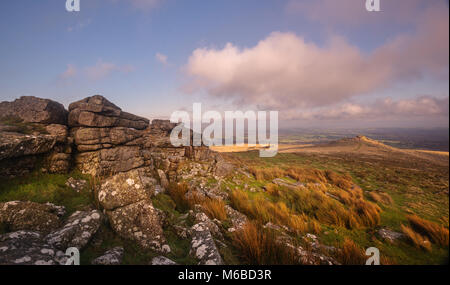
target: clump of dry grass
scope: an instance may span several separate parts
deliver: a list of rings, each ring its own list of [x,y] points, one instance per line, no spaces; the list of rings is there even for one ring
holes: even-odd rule
[[[294,167],[290,167],[287,171],[288,176],[301,182],[308,183],[326,183],[327,181],[323,171],[317,169],[307,168]]]
[[[377,226],[380,222],[380,217],[379,213],[381,212],[381,209],[376,205],[372,203],[362,200],[360,200],[355,203],[355,209],[358,214],[359,218],[359,223],[365,226],[372,227],[373,227]]]
[[[280,201],[276,202],[269,201],[261,197],[256,197],[252,199],[244,192],[240,190],[235,190],[231,193],[230,197],[233,207],[239,211],[244,213],[251,218],[264,224],[270,222],[281,225],[287,226],[290,230],[299,234],[301,233],[310,232],[319,233],[321,229],[320,225],[315,221],[303,214],[299,215],[294,214],[291,209],[289,209],[285,203]]]
[[[427,251],[431,251],[431,244],[428,238],[424,237],[418,233],[417,233],[411,228],[407,226],[401,225],[401,229],[411,243],[418,248],[421,248],[427,250]]]
[[[261,181],[270,181],[276,178],[279,178],[285,176],[285,171],[277,167],[266,168],[254,167],[249,167],[249,169],[250,173],[254,176],[256,180]]]
[[[203,208],[206,214],[212,219],[217,219],[221,221],[225,221],[227,218],[227,214],[225,208],[225,204],[223,200],[215,199],[211,199],[207,198],[209,199],[204,199],[200,204]]]
[[[393,202],[393,201],[389,194],[382,192],[370,192],[369,191],[368,196],[372,201],[383,204],[387,205],[391,205]]]
[[[409,222],[414,230],[422,235],[429,237],[433,242],[439,245],[445,246],[449,246],[449,230],[435,223],[426,220],[419,217],[415,215],[411,215],[407,217]]]
[[[347,238],[346,238],[337,255],[337,259],[341,264],[346,265],[364,265],[368,257],[365,254],[363,250],[359,247],[351,240]]]
[[[372,227],[378,225],[380,221],[380,215],[381,209],[376,205],[362,199],[357,196],[353,196],[344,190],[336,190],[332,194],[347,193],[346,201],[342,201],[347,207],[330,197],[321,191],[313,189],[303,189],[295,191],[291,190],[281,189],[279,195],[281,200],[286,201],[286,204],[296,213],[303,214],[316,219],[320,222],[349,228],[349,229],[361,227]]]
[[[177,210],[181,212],[183,212],[189,209],[190,204],[187,198],[186,199],[186,194],[188,190],[189,189],[187,184],[185,183],[171,183],[168,188],[168,192],[173,201],[175,202]]]
[[[169,194],[176,205],[176,207],[179,211],[184,212],[189,209],[194,207],[194,205],[200,205],[206,214],[212,219],[217,219],[224,222],[227,218],[224,201],[218,199],[214,199],[208,198],[198,194],[197,192],[193,191],[186,195],[188,193],[189,187],[186,183],[171,183],[169,186]]]
[[[326,178],[329,183],[338,187],[342,189],[351,189],[353,184],[352,178],[347,174],[345,175],[340,175],[335,172],[330,170],[326,170],[325,173]]]
[[[281,265],[298,264],[298,258],[296,258],[293,250],[284,244],[276,240],[276,235],[272,232],[264,228],[260,225],[250,222],[248,222],[242,229],[234,233],[232,237],[234,244],[241,254],[241,256],[247,264],[264,265]]]
[[[280,187],[278,185],[271,183],[270,183],[266,185],[265,186],[266,193],[272,196],[279,196],[280,192]]]

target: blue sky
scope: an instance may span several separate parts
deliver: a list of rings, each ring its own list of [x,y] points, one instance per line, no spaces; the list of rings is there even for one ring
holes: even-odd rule
[[[101,94],[126,110],[148,117],[168,117],[175,109],[190,109],[193,102],[201,102],[212,108],[227,109],[276,109],[285,124],[324,125],[352,124],[353,118],[363,119],[370,126],[402,125],[448,126],[448,46],[439,39],[448,40],[448,28],[440,27],[446,22],[448,27],[448,5],[446,1],[396,1],[404,3],[394,4],[381,0],[383,12],[366,12],[362,0],[346,0],[336,9],[332,0],[244,0],[240,1],[222,0],[81,0],[81,11],[70,13],[65,10],[65,0],[4,0],[0,10],[0,100],[12,100],[24,94],[53,99],[65,104],[96,94]],[[283,69],[283,62],[289,62],[289,56],[299,61],[293,69],[306,68],[310,65],[322,66],[311,71],[314,78],[323,77],[331,92],[305,78],[306,86],[289,81],[302,76],[305,72],[292,73],[288,70],[271,70],[270,60],[275,57],[273,66]],[[380,76],[380,81],[372,82],[353,88],[351,79],[361,71],[371,77]],[[426,37],[427,45],[436,48],[424,48],[419,44],[422,30],[432,25],[440,25],[436,37]],[[417,46],[406,59],[392,44],[404,40],[400,46]],[[280,78],[260,89],[262,79],[280,74]],[[336,38],[345,43],[336,47],[329,42]],[[341,50],[343,55],[348,55],[348,61],[336,59]],[[332,76],[342,76],[338,83],[328,80]],[[284,48],[290,52],[282,60]],[[337,61],[335,65],[327,69],[327,64]],[[428,19],[442,19],[437,24]],[[312,61],[307,60],[311,55],[318,56]],[[386,70],[381,76],[376,70]],[[260,62],[262,67],[252,71]],[[423,16],[430,10],[431,17]],[[339,72],[351,65],[350,70]],[[309,65],[303,64],[305,56]],[[241,78],[249,78],[244,84]],[[324,57],[330,62],[321,62]],[[417,58],[424,59],[414,64]],[[228,66],[229,61],[237,64]]]

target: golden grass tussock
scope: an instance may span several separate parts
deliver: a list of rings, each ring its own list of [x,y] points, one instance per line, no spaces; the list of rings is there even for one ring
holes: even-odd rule
[[[285,176],[285,171],[280,168],[276,167],[265,168],[255,167],[249,167],[249,169],[250,173],[254,176],[256,180],[261,181],[270,181],[276,178],[279,178]]]
[[[280,195],[280,187],[277,185],[272,183],[268,183],[265,187],[266,193],[272,196],[274,196],[276,197]]]
[[[184,212],[189,209],[194,207],[194,205],[201,205],[206,215],[212,219],[217,219],[224,222],[227,218],[225,207],[225,203],[223,200],[207,198],[193,191],[187,195],[189,187],[186,183],[171,183],[169,186],[169,194],[176,205],[176,207],[179,211]]]
[[[364,251],[351,240],[347,238],[346,238],[343,243],[338,253],[337,254],[337,260],[343,265],[364,265],[368,257],[366,256]]]
[[[375,202],[386,205],[389,205],[393,204],[393,200],[390,196],[389,194],[382,192],[377,192],[371,191],[373,192],[369,192],[368,195],[369,199],[370,199]]]
[[[323,171],[317,169],[307,168],[293,167],[291,167],[287,169],[286,174],[290,177],[304,183],[326,183],[327,181]]]
[[[250,217],[251,218],[263,224],[270,222],[288,227],[290,230],[299,234],[307,232],[319,233],[321,229],[320,225],[314,220],[303,214],[300,215],[293,213],[291,209],[282,201],[274,202],[270,201],[258,196],[259,197],[250,198],[248,194],[240,190],[234,190],[230,196],[231,202],[234,208]]]
[[[246,264],[259,265],[281,265],[298,264],[298,258],[296,258],[293,250],[281,242],[277,241],[275,234],[269,230],[265,229],[260,225],[249,221],[241,230],[235,232],[232,237],[234,246],[238,249],[242,257]]]
[[[344,190],[340,190],[337,192],[333,192],[333,194],[339,193],[347,195],[346,197],[347,201],[342,201],[346,206],[340,203],[333,198],[326,195],[324,192],[311,189],[303,189],[295,191],[291,190],[281,189],[279,195],[279,199],[285,201],[286,205],[297,214],[304,214],[320,222],[332,225],[345,227],[350,229],[362,227],[373,227],[378,225],[380,221],[380,215],[381,209],[376,205],[362,199],[353,197]]]
[[[431,244],[429,240],[425,237],[416,232],[411,228],[407,226],[403,225],[401,225],[401,229],[404,234],[405,234],[407,238],[412,244],[418,248],[420,248],[424,249],[428,251],[431,251]]]
[[[335,172],[330,170],[326,170],[325,173],[326,178],[329,183],[338,187],[342,189],[351,189],[353,184],[353,182],[351,176],[347,174],[345,175],[340,175]]]
[[[200,204],[203,208],[206,214],[212,219],[219,219],[217,220],[223,221],[227,220],[227,214],[225,208],[225,204],[223,200],[215,199],[210,199],[208,198],[203,200]]]
[[[355,205],[355,209],[360,219],[360,224],[361,224],[368,227],[374,227],[380,224],[380,214],[381,210],[378,205],[372,203],[367,201],[361,200],[359,200]]]
[[[415,215],[411,215],[407,217],[407,218],[411,226],[414,230],[422,235],[427,236],[433,242],[439,245],[444,246],[449,246],[449,230],[446,228],[433,222],[423,219]]]
[[[189,189],[187,184],[185,183],[170,183],[168,190],[169,195],[175,203],[176,205],[177,210],[181,212],[188,210],[190,206],[189,202],[186,197],[186,194],[188,190]]]

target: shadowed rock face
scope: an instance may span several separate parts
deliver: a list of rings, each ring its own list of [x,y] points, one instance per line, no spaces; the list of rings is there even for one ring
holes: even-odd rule
[[[0,102],[0,118],[7,117],[16,117],[21,119],[25,122],[31,123],[56,124],[66,125],[68,113],[65,109],[63,105],[54,101],[30,96],[24,96],[12,102]]]

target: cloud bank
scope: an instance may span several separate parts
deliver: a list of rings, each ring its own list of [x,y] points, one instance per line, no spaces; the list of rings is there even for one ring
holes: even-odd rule
[[[78,77],[78,74],[87,79],[95,81],[103,79],[108,77],[116,72],[123,73],[128,73],[133,71],[136,69],[131,65],[118,65],[114,63],[110,62],[104,61],[100,59],[94,64],[80,69],[80,71],[76,66],[72,64],[68,64],[66,70],[59,75],[59,79],[66,80]]]
[[[341,104],[331,107],[320,108],[315,110],[302,111],[291,109],[280,113],[281,118],[287,120],[332,120],[381,119],[385,120],[396,119],[404,119],[421,117],[424,118],[445,118],[449,116],[449,97],[437,97],[425,95],[410,99],[403,99],[395,100],[391,98],[380,99],[368,104],[346,103]]]
[[[230,99],[237,104],[255,105],[265,109],[289,110],[296,108],[313,108],[336,105],[357,96],[376,92],[391,87],[395,84],[428,77],[444,79],[448,77],[449,45],[449,21],[448,10],[438,5],[421,12],[421,18],[415,20],[417,24],[414,32],[400,35],[387,41],[369,54],[340,37],[335,35],[330,36],[326,45],[320,46],[292,33],[274,32],[251,48],[240,48],[230,43],[221,49],[211,48],[200,48],[193,51],[185,67],[189,80],[184,90],[191,92],[204,91],[212,97]]]

